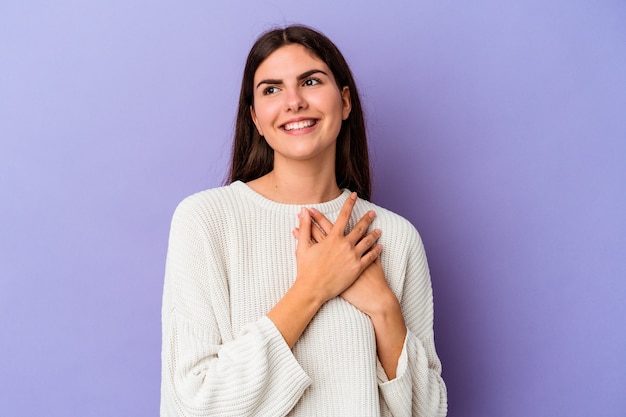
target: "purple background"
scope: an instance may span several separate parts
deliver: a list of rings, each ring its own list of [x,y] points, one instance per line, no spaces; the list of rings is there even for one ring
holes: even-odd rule
[[[436,300],[436,337],[448,387],[451,417],[626,416],[626,3],[618,0],[533,0],[521,2],[381,1],[208,1],[116,0],[89,2],[74,0],[40,1],[5,0],[0,3],[0,411],[3,416],[157,416],[160,375],[160,300],[170,218],[177,203],[190,193],[221,184],[227,166],[240,76],[248,49],[258,33],[275,23],[304,22],[320,29],[341,47],[356,74],[367,113],[375,171],[375,201],[409,218],[423,234],[431,267]]]

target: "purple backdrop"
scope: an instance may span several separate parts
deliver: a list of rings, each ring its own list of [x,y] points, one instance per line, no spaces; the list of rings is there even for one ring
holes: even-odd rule
[[[4,0],[0,5],[0,400],[2,416],[154,416],[158,414],[160,367],[160,299],[170,217],[177,203],[190,193],[221,184],[227,164],[240,75],[247,50],[258,33],[274,23],[302,22],[319,28],[337,42],[353,67],[366,105],[375,169],[375,201],[409,218],[422,233],[429,257],[436,297],[436,336],[448,386],[451,417],[626,416],[626,2],[615,0],[554,0],[453,2],[447,1],[361,2],[326,0],[304,4],[291,1],[181,2],[154,0],[83,2],[77,0],[39,1]]]

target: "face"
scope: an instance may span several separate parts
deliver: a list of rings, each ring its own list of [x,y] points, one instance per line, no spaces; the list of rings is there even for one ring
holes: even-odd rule
[[[351,109],[349,87],[339,88],[329,67],[301,44],[290,44],[277,49],[264,60],[256,71],[254,78],[254,102],[250,112],[257,129],[274,151],[274,167],[285,161],[312,161],[318,163],[335,163],[335,145],[342,123],[348,116]]]

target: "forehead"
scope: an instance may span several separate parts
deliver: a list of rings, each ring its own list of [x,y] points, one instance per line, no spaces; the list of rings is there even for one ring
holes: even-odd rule
[[[254,79],[255,83],[263,79],[281,79],[296,78],[304,72],[314,69],[322,70],[332,77],[332,73],[326,64],[310,50],[299,44],[290,44],[281,47],[273,52],[260,64],[255,73]]]

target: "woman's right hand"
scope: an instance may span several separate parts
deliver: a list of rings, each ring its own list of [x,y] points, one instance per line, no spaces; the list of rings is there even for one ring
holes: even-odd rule
[[[377,259],[382,249],[376,242],[380,235],[380,230],[367,231],[375,217],[374,212],[370,211],[363,216],[349,233],[344,234],[357,198],[356,193],[352,193],[344,204],[336,221],[335,225],[329,233],[322,233],[313,222],[308,210],[303,208],[299,214],[300,224],[296,234],[298,242],[296,251],[297,263],[297,271],[296,284],[317,295],[322,303],[340,294],[349,287],[361,274],[367,267]]]
[[[294,284],[267,315],[273,322],[290,348],[294,346],[304,330],[324,303],[340,294],[353,284],[363,271],[377,259],[382,249],[376,242],[381,233],[377,230],[366,233],[375,216],[371,211],[360,219],[350,233],[344,234],[357,198],[354,192],[344,204],[333,228],[326,234],[314,224],[309,211],[304,207],[299,215],[300,223],[294,234],[298,240],[296,252],[297,262],[297,276]]]

